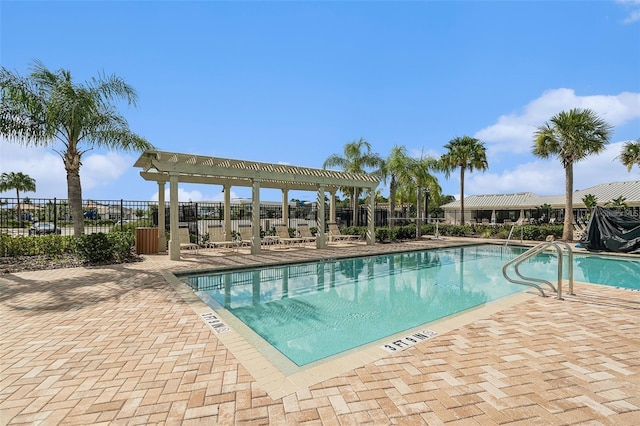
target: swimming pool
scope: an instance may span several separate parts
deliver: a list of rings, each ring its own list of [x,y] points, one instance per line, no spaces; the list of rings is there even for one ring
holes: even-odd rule
[[[501,269],[505,262],[523,252],[524,248],[490,245],[435,249],[397,254],[243,270],[235,272],[188,276],[185,281],[197,295],[214,309],[225,308],[298,366],[304,365],[500,298],[529,289],[508,282],[503,278]],[[575,256],[574,280],[635,288],[639,286],[640,262],[591,256]],[[555,281],[557,273],[554,254],[541,254],[521,265],[521,272]]]

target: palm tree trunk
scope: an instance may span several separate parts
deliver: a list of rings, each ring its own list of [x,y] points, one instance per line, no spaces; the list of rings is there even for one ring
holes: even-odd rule
[[[80,155],[70,147],[65,153],[64,160],[66,172],[67,172],[67,186],[69,201],[68,199],[73,222],[74,236],[78,237],[84,234],[84,218],[82,208],[82,196],[81,183],[79,174],[80,164]]]
[[[460,169],[461,177],[460,187],[461,207],[461,212],[460,225],[464,225],[464,181],[465,167],[461,165]]]
[[[17,201],[17,212],[18,216],[19,228],[22,228],[23,226],[23,220],[20,203],[19,191],[16,187]]]
[[[573,222],[574,222],[572,198],[573,194],[573,163],[570,162],[565,165],[565,213],[562,239],[565,241],[573,241]]]

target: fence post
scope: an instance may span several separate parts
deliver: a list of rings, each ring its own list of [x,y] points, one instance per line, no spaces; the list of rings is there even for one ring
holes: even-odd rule
[[[120,202],[120,228],[121,232],[123,230],[124,222],[124,214],[123,199],[121,199]]]
[[[57,222],[57,201],[55,197],[54,196],[53,203],[53,214],[54,230],[57,230],[58,227]]]

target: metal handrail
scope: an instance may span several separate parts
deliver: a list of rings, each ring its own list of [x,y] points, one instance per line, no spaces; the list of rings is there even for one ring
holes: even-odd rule
[[[563,251],[560,245],[563,245],[568,250],[569,278],[569,293],[573,295],[573,253],[570,246],[566,242],[560,241],[547,241],[541,243],[509,261],[503,267],[503,276],[510,282],[517,284],[529,286],[537,289],[543,297],[546,297],[543,288],[536,283],[548,285],[553,291],[557,293],[557,298],[562,301],[563,261]],[[532,277],[528,277],[521,274],[519,267],[524,261],[534,256],[547,249],[550,245],[557,250],[558,256],[558,285],[557,290],[550,281]],[[514,265],[514,270],[516,274],[520,279],[515,279],[508,276],[507,270],[510,265]]]

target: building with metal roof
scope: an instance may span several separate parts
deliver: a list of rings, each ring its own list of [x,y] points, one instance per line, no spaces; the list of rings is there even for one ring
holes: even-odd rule
[[[464,218],[465,222],[481,222],[502,223],[521,219],[528,220],[559,220],[564,216],[565,200],[565,194],[559,195],[543,196],[528,192],[523,193],[479,195],[473,195],[465,198],[465,207]],[[581,190],[576,190],[573,195],[574,214],[576,218],[584,217],[588,211],[582,199],[587,195],[592,195],[596,197],[597,205],[603,206],[622,197],[630,213],[636,216],[640,216],[640,181],[619,182],[605,183]],[[460,223],[460,199],[442,206],[445,213],[445,220],[452,223]],[[550,206],[550,211],[542,207]]]

